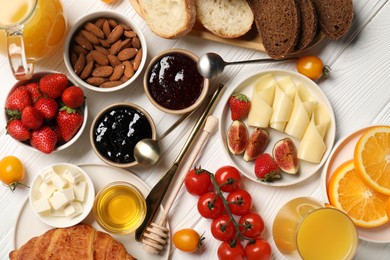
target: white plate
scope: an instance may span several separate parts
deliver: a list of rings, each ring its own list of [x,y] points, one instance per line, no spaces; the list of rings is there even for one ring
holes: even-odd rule
[[[325,165],[322,171],[321,180],[321,184],[322,194],[325,201],[329,202],[327,191],[327,186],[332,175],[336,168],[346,161],[353,159],[353,155],[355,146],[362,134],[367,130],[373,126],[371,126],[359,130],[349,135],[338,141],[330,155],[329,159]],[[379,227],[373,228],[365,228],[357,227],[358,233],[360,239],[372,242],[379,243],[390,243],[390,222]]]
[[[107,184],[114,181],[126,181],[133,184],[142,192],[145,197],[149,194],[150,188],[140,179],[132,173],[126,170],[104,165],[93,165],[87,164],[85,165],[79,165],[91,178],[97,192]],[[26,201],[21,209],[14,228],[13,248],[15,249],[19,248],[29,240],[34,237],[42,234],[52,228],[39,220],[35,215],[32,209]],[[135,241],[134,234],[121,236],[117,235],[111,235],[117,240],[121,242],[126,248],[129,253],[138,259],[144,259],[153,260],[168,259],[171,243],[169,239],[163,251],[158,255],[152,255],[143,250],[143,243]],[[82,222],[90,224],[98,230],[103,231],[94,220],[91,212],[87,218]]]
[[[319,170],[325,162],[329,155],[333,146],[335,138],[335,119],[332,107],[326,96],[315,82],[304,76],[294,72],[282,70],[267,70],[248,77],[248,78],[240,83],[228,96],[228,98],[225,102],[225,106],[222,112],[220,123],[221,138],[227,155],[231,161],[241,172],[245,176],[254,181],[265,185],[276,186],[286,186],[295,184],[303,181],[319,171]],[[295,81],[300,81],[318,101],[325,105],[330,115],[331,121],[325,137],[325,142],[327,149],[320,163],[316,164],[300,160],[300,162],[298,174],[293,175],[282,173],[282,178],[271,182],[258,181],[254,173],[254,161],[250,162],[243,161],[242,155],[236,156],[230,153],[227,146],[226,135],[228,129],[232,122],[228,100],[232,93],[241,93],[245,94],[250,98],[252,94],[252,89],[256,80],[260,77],[271,72],[276,78],[288,75]],[[289,137],[294,141],[297,148],[299,144],[299,140],[286,134],[267,127],[270,135],[270,140],[265,152],[271,154],[275,143],[282,138]],[[248,126],[249,133],[252,131],[253,127]]]

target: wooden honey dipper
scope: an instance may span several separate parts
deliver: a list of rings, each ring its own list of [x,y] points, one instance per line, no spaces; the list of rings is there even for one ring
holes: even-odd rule
[[[169,237],[169,231],[166,226],[166,221],[171,207],[180,189],[185,178],[186,174],[191,168],[193,164],[199,153],[210,136],[216,131],[218,124],[218,120],[215,116],[209,115],[206,121],[205,125],[201,134],[198,140],[195,144],[184,165],[182,169],[182,174],[181,178],[177,181],[173,187],[171,194],[167,202],[164,210],[158,222],[159,223],[151,223],[146,229],[143,235],[142,241],[144,249],[149,253],[154,254],[158,254],[164,247]]]

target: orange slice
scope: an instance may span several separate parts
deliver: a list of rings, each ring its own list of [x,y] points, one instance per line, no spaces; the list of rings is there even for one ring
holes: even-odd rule
[[[376,126],[367,130],[360,138],[355,147],[354,158],[355,168],[367,183],[375,190],[384,194],[390,195],[390,126]]]
[[[354,168],[354,161],[350,160],[339,166],[334,172],[330,179],[328,187],[328,194],[331,205],[345,212],[354,221],[355,225],[362,227],[377,227],[387,222],[389,218],[386,212],[386,203],[390,197],[378,192],[368,186]]]

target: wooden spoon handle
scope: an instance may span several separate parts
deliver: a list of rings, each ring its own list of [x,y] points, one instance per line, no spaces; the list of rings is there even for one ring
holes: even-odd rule
[[[191,168],[199,153],[203,148],[209,136],[213,134],[216,130],[218,126],[218,119],[214,116],[210,115],[207,119],[205,125],[201,134],[197,142],[196,142],[184,164],[181,171],[182,175],[178,181],[177,181],[173,187],[168,200],[165,205],[163,214],[160,218],[158,222],[160,226],[164,225],[169,213],[169,211],[181,187],[187,173]]]

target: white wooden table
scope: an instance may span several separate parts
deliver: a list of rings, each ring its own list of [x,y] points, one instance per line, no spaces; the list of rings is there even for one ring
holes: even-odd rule
[[[325,40],[305,54],[314,54],[320,56],[326,64],[331,65],[332,71],[331,77],[319,83],[333,107],[336,118],[336,141],[358,129],[374,124],[390,124],[390,3],[386,0],[370,1],[354,0],[355,20],[352,28],[344,38],[335,42]],[[0,157],[14,155],[22,159],[28,174],[26,181],[29,184],[39,169],[56,162],[68,162],[76,164],[89,163],[103,164],[91,149],[89,141],[89,129],[93,118],[102,107],[118,101],[129,101],[140,105],[152,114],[160,135],[178,118],[162,113],[151,104],[143,93],[142,80],[138,79],[136,83],[124,90],[113,93],[99,93],[85,90],[89,108],[89,118],[86,129],[79,140],[67,150],[49,155],[31,151],[20,146],[6,134],[5,127],[6,123],[2,112],[0,122]],[[138,23],[145,34],[148,44],[148,61],[159,52],[171,48],[181,48],[188,49],[199,55],[206,52],[218,52],[227,60],[249,59],[267,57],[264,53],[248,49],[221,44],[188,36],[177,40],[161,39],[153,34],[142,19],[134,10],[127,0],[119,0],[115,5],[108,5],[98,0],[90,1],[62,0],[70,27],[80,15],[90,12],[111,9],[126,15]],[[255,207],[263,217],[267,228],[262,236],[271,243],[274,259],[283,259],[272,240],[272,222],[279,207],[292,198],[302,196],[310,196],[322,200],[319,172],[302,183],[286,187],[267,187],[244,178],[244,187],[252,194]],[[173,231],[188,227],[196,229],[200,233],[205,232],[206,245],[202,253],[187,255],[172,246],[170,255],[170,259],[217,259],[217,249],[220,242],[214,239],[209,231],[210,221],[199,217],[196,206],[196,199],[189,194],[182,188],[170,213],[169,222]],[[14,194],[5,187],[0,187],[0,259],[8,259],[8,253],[12,250],[13,228],[21,206],[28,196],[28,189],[18,189]],[[156,184],[174,160],[193,124],[194,118],[184,123],[162,142],[163,157],[153,168],[136,167],[131,170],[151,187]],[[293,62],[274,65],[261,65],[231,66],[226,69],[222,77],[212,83],[223,82],[228,88],[232,88],[249,75],[261,70],[275,68],[296,71]],[[204,168],[213,171],[224,165],[231,164],[224,152],[221,139],[218,134],[213,136],[199,161]],[[359,241],[358,251],[356,259],[390,259],[390,244]],[[6,93],[15,82],[10,70],[8,62],[4,56],[0,56],[0,80],[2,92],[0,106],[4,107]],[[55,70],[67,73],[63,60],[61,47],[53,55],[46,58],[39,63],[36,70]],[[213,114],[219,117],[224,106],[224,102],[219,102]],[[228,99],[227,90],[222,97],[222,101]]]

